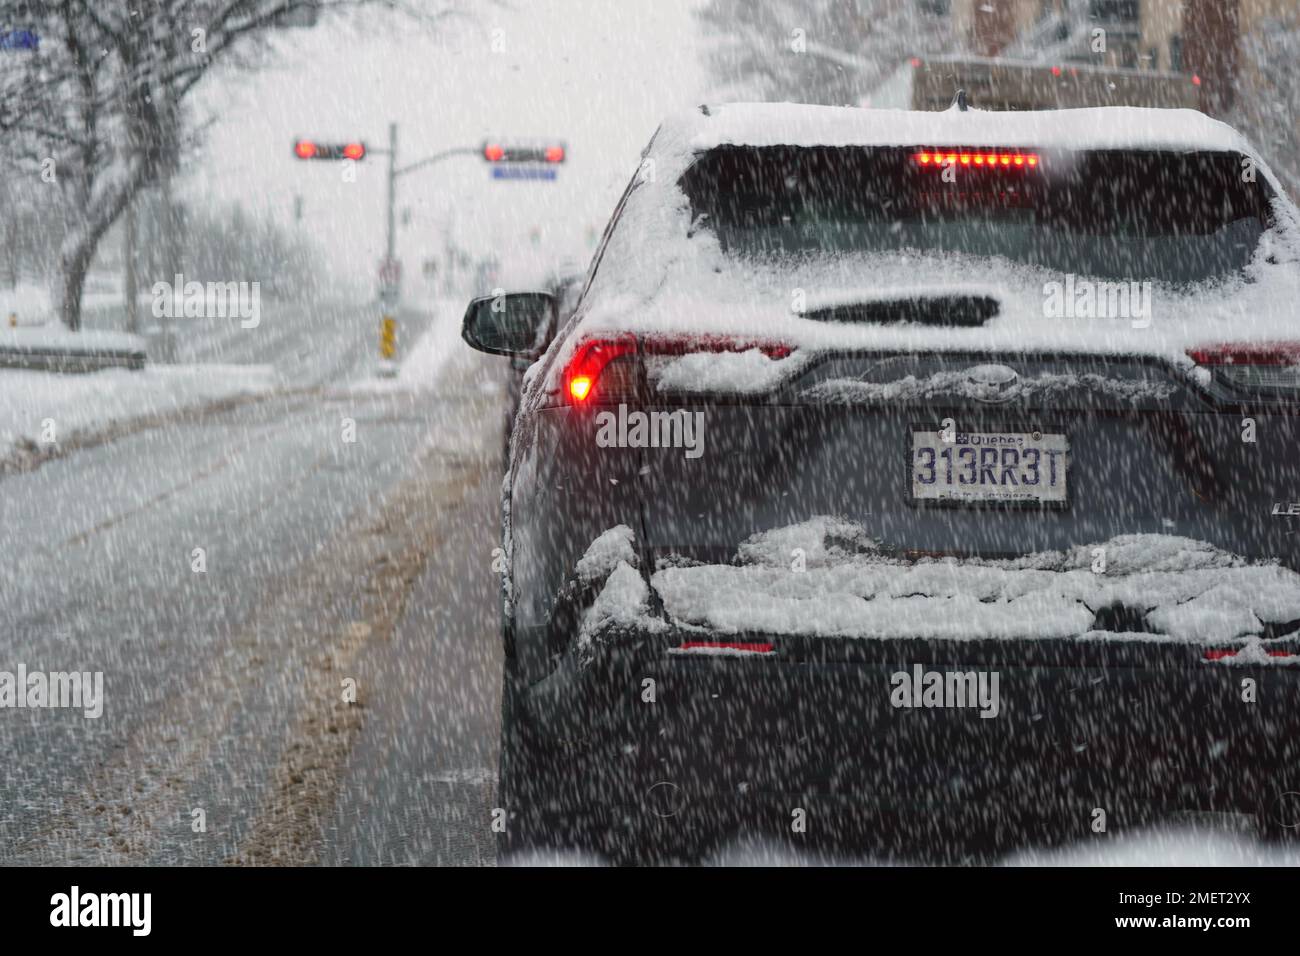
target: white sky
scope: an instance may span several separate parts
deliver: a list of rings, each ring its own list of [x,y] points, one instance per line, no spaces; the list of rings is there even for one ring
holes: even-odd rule
[[[313,29],[286,31],[275,64],[257,74],[216,76],[203,91],[203,108],[221,117],[209,131],[201,163],[183,187],[188,198],[235,201],[291,223],[294,193],[304,196],[304,225],[321,237],[331,264],[342,276],[371,283],[383,249],[386,157],[377,154],[357,165],[357,182],[342,182],[342,164],[298,161],[290,149],[297,135],[324,140],[363,138],[372,149],[385,146],[389,119],[399,123],[399,166],[447,148],[499,137],[560,137],[568,143],[569,157],[554,183],[492,181],[487,163],[474,156],[455,158],[399,179],[397,210],[410,208],[410,226],[399,227],[398,253],[410,278],[426,256],[441,257],[442,230],[451,216],[459,242],[479,254],[498,249],[507,272],[526,255],[536,255],[528,233],[540,226],[545,254],[588,260],[587,229],[603,227],[643,148],[664,114],[698,105],[706,85],[696,43],[695,0],[534,0],[479,4],[469,18],[451,20],[436,28],[386,20],[357,29],[328,20]],[[504,52],[492,52],[494,34],[504,43]]]

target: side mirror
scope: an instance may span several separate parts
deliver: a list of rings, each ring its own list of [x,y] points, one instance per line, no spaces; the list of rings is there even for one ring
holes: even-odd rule
[[[544,292],[522,292],[477,297],[470,302],[463,320],[462,337],[467,344],[479,351],[535,360],[544,351],[554,333],[556,306],[554,296]]]

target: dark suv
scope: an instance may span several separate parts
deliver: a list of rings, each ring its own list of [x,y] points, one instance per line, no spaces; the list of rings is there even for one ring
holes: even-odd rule
[[[881,820],[922,842],[934,819],[1053,821],[1083,835],[1186,809],[1255,814],[1266,833],[1287,835],[1300,815],[1300,333],[1300,219],[1265,165],[1235,131],[1192,111],[1108,109],[1018,113],[908,113],[784,105],[736,105],[702,110],[661,125],[606,231],[578,305],[532,373],[516,425],[503,501],[505,675],[500,777],[505,854],[541,846],[592,851],[619,859],[696,858],[721,840],[749,833],[846,848]],[[536,294],[471,303],[463,334],[475,348],[532,357],[552,300]]]

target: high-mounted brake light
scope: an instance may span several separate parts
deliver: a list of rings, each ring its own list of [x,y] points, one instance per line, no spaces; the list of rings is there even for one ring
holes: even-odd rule
[[[958,165],[966,166],[1016,168],[1038,168],[1042,162],[1038,153],[1028,153],[1021,150],[977,150],[966,148],[954,150],[949,147],[923,150],[914,154],[914,162],[923,167],[938,167]]]

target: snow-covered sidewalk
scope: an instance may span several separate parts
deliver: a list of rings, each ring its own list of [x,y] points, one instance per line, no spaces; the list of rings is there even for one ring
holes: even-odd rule
[[[256,395],[270,390],[276,382],[271,366],[189,365],[185,366],[150,366],[141,371],[113,369],[78,376],[34,371],[0,370],[0,468],[58,450],[59,446],[93,437],[110,429],[244,395]]]

